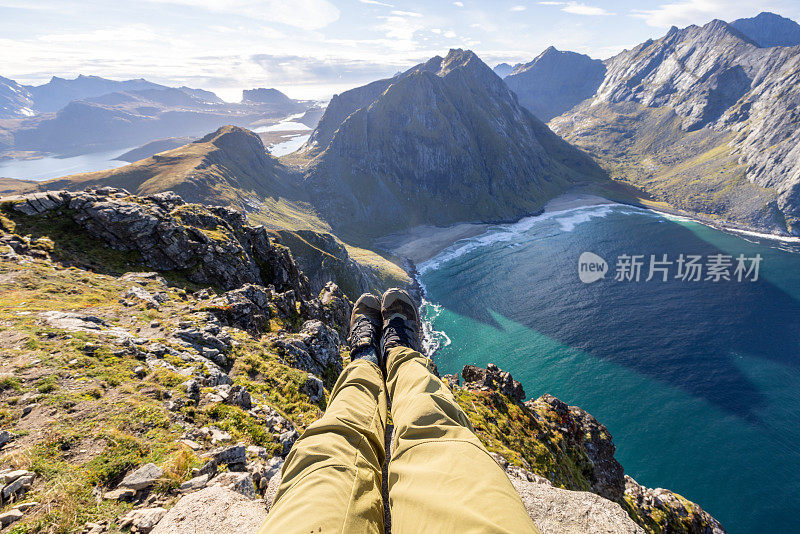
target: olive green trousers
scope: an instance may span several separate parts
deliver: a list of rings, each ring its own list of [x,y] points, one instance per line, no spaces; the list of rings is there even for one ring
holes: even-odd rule
[[[508,478],[473,433],[471,425],[447,386],[430,371],[427,358],[404,346],[388,350],[386,383],[377,365],[359,358],[348,365],[337,380],[326,413],[308,428],[287,456],[275,501],[259,533],[384,533],[384,514],[381,487],[385,447],[384,434],[387,415],[387,388],[395,432],[388,472],[389,501],[392,529],[395,534],[414,533],[538,533]]]

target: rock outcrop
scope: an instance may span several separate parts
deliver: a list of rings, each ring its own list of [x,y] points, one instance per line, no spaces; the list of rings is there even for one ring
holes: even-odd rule
[[[510,373],[499,370],[497,366],[491,363],[484,369],[470,365],[466,365],[462,370],[461,375],[464,381],[464,387],[471,389],[480,389],[486,391],[495,390],[509,397],[517,402],[522,402],[525,398],[525,392],[520,382],[513,379]]]
[[[13,210],[29,216],[41,216],[56,212],[70,218],[93,238],[100,240],[113,249],[135,253],[147,267],[161,271],[178,271],[184,273],[187,279],[198,284],[214,285],[226,289],[235,289],[247,283],[266,284],[265,280],[283,290],[294,290],[298,296],[308,297],[310,293],[307,280],[294,262],[288,249],[272,242],[263,227],[250,227],[242,213],[226,207],[203,207],[186,203],[174,193],[162,193],[142,198],[132,196],[127,191],[113,188],[103,188],[80,192],[58,191],[31,194],[5,199]]]
[[[525,470],[518,470],[507,473],[531,518],[543,533],[576,534],[645,534],[645,530],[630,518],[618,504],[593,493],[582,491],[572,491],[553,487],[548,481]]]

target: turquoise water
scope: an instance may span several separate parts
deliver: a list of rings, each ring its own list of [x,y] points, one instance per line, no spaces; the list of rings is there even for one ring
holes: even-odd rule
[[[419,267],[429,302],[424,306],[439,371],[454,374],[464,365],[495,363],[521,381],[529,398],[549,393],[589,411],[610,429],[625,472],[648,487],[666,487],[696,501],[718,518],[731,533],[796,532],[800,507],[795,496],[800,492],[800,251],[800,243],[729,234],[703,225],[626,206],[590,206],[493,228],[485,235],[458,243]],[[680,254],[762,256],[758,280],[693,282],[674,279],[675,266],[664,283],[659,276],[645,283],[650,253],[676,261]],[[585,284],[578,279],[578,256],[588,250],[607,260],[611,273],[595,283]],[[613,280],[616,259],[622,254],[646,256],[640,282]]]

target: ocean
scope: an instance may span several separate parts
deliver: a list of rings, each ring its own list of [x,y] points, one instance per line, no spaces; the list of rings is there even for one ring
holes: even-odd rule
[[[486,234],[458,242],[418,267],[427,298],[423,308],[428,346],[441,373],[458,373],[464,365],[495,363],[522,383],[529,399],[548,393],[587,410],[610,429],[624,471],[646,487],[666,487],[705,507],[730,533],[797,532],[800,457],[800,240],[779,241],[764,236],[726,232],[689,220],[624,205],[615,204],[574,208],[491,228]],[[595,261],[584,262],[585,278],[599,278],[588,284],[579,278],[579,259],[587,251]]]

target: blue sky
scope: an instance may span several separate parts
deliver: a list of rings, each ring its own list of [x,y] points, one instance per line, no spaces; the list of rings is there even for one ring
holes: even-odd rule
[[[703,24],[716,17],[728,21],[769,10],[800,21],[800,0],[766,0],[753,7],[755,2],[722,0],[510,1],[280,0],[0,0],[0,75],[26,83],[43,83],[53,75],[73,77],[79,74],[93,74],[118,79],[141,77],[170,85],[186,85],[214,90],[227,100],[238,100],[244,87],[278,87],[291,96],[301,98],[325,98],[336,92],[387,76],[454,47],[471,48],[487,63],[528,61],[550,45],[604,59],[645,40],[662,36],[671,25]]]

